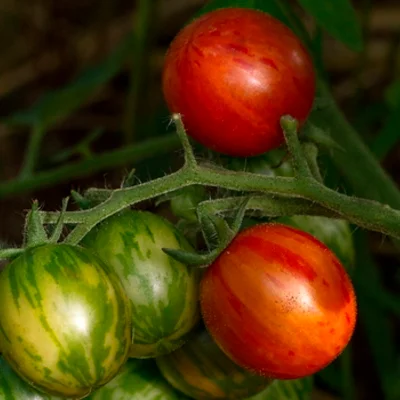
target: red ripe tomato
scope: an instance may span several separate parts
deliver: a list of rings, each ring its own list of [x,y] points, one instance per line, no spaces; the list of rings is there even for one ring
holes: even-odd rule
[[[307,233],[281,224],[262,224],[247,229],[238,234],[228,247],[206,271],[201,284],[201,308],[206,327],[224,352],[239,365],[262,375],[279,379],[294,379],[310,375],[322,369],[334,360],[347,345],[353,333],[356,320],[356,301],[353,287],[348,275],[334,254],[323,244]]]
[[[281,116],[288,114],[297,119],[301,125],[306,119],[311,109],[315,94],[315,71],[309,54],[298,38],[282,23],[264,12],[241,8],[224,8],[206,14],[186,26],[173,40],[166,55],[163,73],[163,90],[165,99],[170,111],[181,114],[188,134],[200,143],[212,150],[232,156],[251,156],[258,155],[280,146],[284,140],[280,124]]]

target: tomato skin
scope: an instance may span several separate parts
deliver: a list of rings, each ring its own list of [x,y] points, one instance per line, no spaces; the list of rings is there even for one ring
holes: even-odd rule
[[[163,217],[146,211],[126,210],[108,218],[93,229],[82,241],[82,245],[95,252],[103,261],[120,279],[131,304],[133,338],[129,354],[133,358],[150,358],[169,353],[184,344],[187,336],[200,319],[198,296],[199,292],[200,270],[196,270],[173,259],[163,252],[162,248],[172,248],[193,251],[192,247],[180,231]]]
[[[24,253],[10,263],[0,274],[0,349],[4,358],[19,376],[40,391],[57,396],[76,398],[84,398],[95,388],[103,385],[113,378],[127,359],[132,338],[131,333],[131,310],[129,301],[119,280],[93,253],[83,248],[62,243],[46,244],[27,249]]]
[[[171,385],[191,398],[199,400],[224,399],[240,399],[257,394],[263,390],[272,382],[268,379],[252,373],[240,367],[224,354],[205,329],[201,328],[193,332],[188,342],[174,352],[156,359],[157,364],[163,376]]]
[[[228,247],[206,271],[201,283],[200,295],[202,315],[207,328],[223,351],[234,361],[243,367],[265,376],[281,379],[296,379],[316,373],[334,360],[345,348],[353,334],[357,314],[355,293],[349,277],[337,258],[326,246],[307,233],[291,227],[279,224],[261,224],[249,228],[238,234]]]
[[[224,8],[205,14],[182,29],[172,42],[165,58],[163,73],[163,91],[166,102],[171,112],[181,113],[188,135],[211,150],[232,156],[244,157],[258,155],[280,146],[285,141],[280,126],[280,117],[289,113],[302,124],[309,115],[315,95],[315,71],[311,57],[303,45],[290,29],[268,14],[256,10],[241,8]]]
[[[154,361],[155,360],[149,360],[129,359],[115,378],[99,389],[93,392],[86,400],[152,400],[158,399],[165,400],[190,400],[185,396],[177,391],[163,378]]]
[[[18,375],[2,357],[0,357],[0,400],[62,400],[61,398],[52,396],[38,391],[30,385]]]

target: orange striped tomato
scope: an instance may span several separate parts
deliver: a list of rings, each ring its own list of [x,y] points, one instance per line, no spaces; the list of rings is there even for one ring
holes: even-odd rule
[[[207,328],[223,351],[234,361],[243,367],[265,376],[281,379],[295,379],[313,374],[330,364],[345,348],[352,336],[355,327],[357,310],[355,294],[349,276],[333,252],[310,234],[281,224],[261,224],[247,229],[239,233],[227,248],[207,270],[201,282],[201,311]]]

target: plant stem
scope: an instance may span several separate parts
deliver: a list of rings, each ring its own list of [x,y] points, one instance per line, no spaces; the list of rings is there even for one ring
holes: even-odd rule
[[[143,83],[145,80],[143,76],[146,69],[146,64],[148,64],[148,54],[146,54],[146,49],[148,40],[150,24],[152,15],[153,7],[155,0],[139,0],[135,18],[134,34],[135,38],[134,47],[132,53],[130,71],[130,85],[126,103],[124,132],[125,138],[125,144],[132,144],[136,128],[138,112],[138,108],[140,103],[140,97],[142,93]]]
[[[138,202],[152,198],[195,184],[217,187],[237,191],[284,195],[292,198],[292,202],[297,202],[299,198],[318,204],[328,210],[332,216],[345,219],[363,228],[372,230],[387,234],[396,238],[400,238],[400,211],[373,201],[347,196],[330,189],[317,182],[312,178],[303,178],[267,177],[262,175],[224,170],[216,170],[205,167],[198,166],[194,169],[183,168],[177,172],[149,182],[129,188],[114,190],[106,201],[89,210],[65,213],[64,222],[81,223],[70,234],[66,240],[69,243],[76,244],[99,222],[119,211]],[[43,213],[43,223],[56,223],[59,213]]]
[[[295,175],[299,178],[308,178],[312,176],[311,172],[307,163],[307,159],[304,157],[302,149],[298,139],[297,140],[298,128],[298,122],[293,118],[289,116],[286,116],[281,118],[281,124],[284,134],[288,148],[292,156]]]
[[[129,162],[138,162],[152,156],[166,154],[175,149],[179,148],[179,139],[175,134],[171,134],[156,138],[116,150],[104,153],[82,161],[32,175],[25,178],[17,179],[6,182],[0,183],[0,199],[10,195],[13,195],[35,189],[47,187],[64,182],[76,177],[80,177],[119,166],[124,165]]]
[[[181,142],[184,151],[185,167],[189,169],[193,169],[197,167],[197,162],[194,155],[193,150],[190,144],[189,139],[187,135],[180,115],[175,113],[172,117],[176,127],[177,133]]]
[[[332,217],[340,217],[331,211],[315,203],[305,199],[297,199],[294,202],[292,198],[286,196],[272,195],[264,194],[266,195],[252,196],[246,208],[251,211],[250,216],[258,217],[261,216],[267,216],[272,218],[289,215],[299,215],[304,214],[308,215]],[[216,213],[227,213],[232,211],[242,199],[241,197],[229,197],[219,199],[203,201],[198,206],[198,212],[203,214]]]
[[[73,229],[64,242],[72,244],[78,244],[85,235],[96,225],[107,217],[116,213],[131,205],[150,198],[155,197],[158,193],[162,194],[167,193],[175,189],[181,188],[192,184],[189,175],[190,170],[182,169],[180,171],[131,188],[124,189],[113,191],[111,195],[107,200],[96,207],[86,211],[82,211],[82,214],[86,214],[85,222]],[[69,218],[64,218],[65,222]]]
[[[24,162],[19,175],[18,179],[22,180],[29,177],[33,175],[37,160],[42,140],[44,136],[45,132],[41,124],[35,124],[30,134],[29,141],[25,154]]]

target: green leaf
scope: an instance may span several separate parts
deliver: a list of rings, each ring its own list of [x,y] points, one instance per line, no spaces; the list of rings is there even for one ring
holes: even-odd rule
[[[335,149],[340,151],[344,151],[342,147],[330,136],[330,134],[319,127],[310,122],[308,122],[304,127],[302,131],[304,138],[314,143],[321,148],[329,151],[330,150]]]
[[[370,148],[379,159],[383,160],[389,152],[400,140],[400,80],[396,80],[390,84],[385,93],[385,99],[386,103],[389,108],[389,113],[386,117],[383,126],[378,134],[370,144]]]
[[[288,17],[280,3],[281,0],[229,0],[231,1],[223,0],[214,0],[208,2],[200,11],[195,14],[195,18],[201,15],[206,13],[217,9],[230,7],[249,8],[259,10],[267,13],[273,16],[278,19],[286,25],[292,27]]]
[[[358,231],[355,236],[356,242],[357,265],[353,279],[358,299],[359,311],[359,317],[362,327],[365,331],[371,350],[375,365],[376,370],[386,399],[391,400],[400,398],[400,382],[398,378],[400,373],[400,368],[396,355],[396,349],[394,332],[390,317],[387,313],[382,312],[382,308],[377,304],[375,300],[371,300],[371,293],[376,291],[375,296],[384,289],[380,281],[379,269],[375,264],[368,250],[368,246],[364,234]],[[368,281],[368,288],[365,286]]]
[[[99,88],[113,77],[120,69],[123,63],[131,50],[132,44],[132,35],[128,35],[126,39],[101,63],[84,71],[77,79],[65,87],[57,90],[47,92],[29,109],[16,113],[10,117],[6,118],[5,123],[9,124],[34,126],[41,126],[43,130],[63,118],[69,115],[81,106],[94,94],[95,90]]]
[[[249,398],[248,400],[310,400],[313,387],[313,381],[312,377],[302,379],[294,380],[276,380],[269,386],[265,390],[258,394]]]
[[[399,142],[400,138],[400,101],[399,105],[392,110],[387,117],[381,130],[373,141],[370,145],[370,147],[373,152],[380,160],[384,159],[392,148]]]
[[[350,1],[346,0],[298,0],[302,7],[315,18],[316,22],[334,37],[342,42],[352,50],[357,51],[361,51],[363,47],[362,28],[355,11]]]
[[[24,232],[24,247],[33,247],[42,244],[46,243],[48,240],[47,234],[43,226],[39,212],[38,200],[33,201],[32,207],[28,214],[26,218]]]
[[[389,106],[393,108],[400,107],[400,80],[395,80],[387,89],[385,95],[386,102],[387,102]]]

